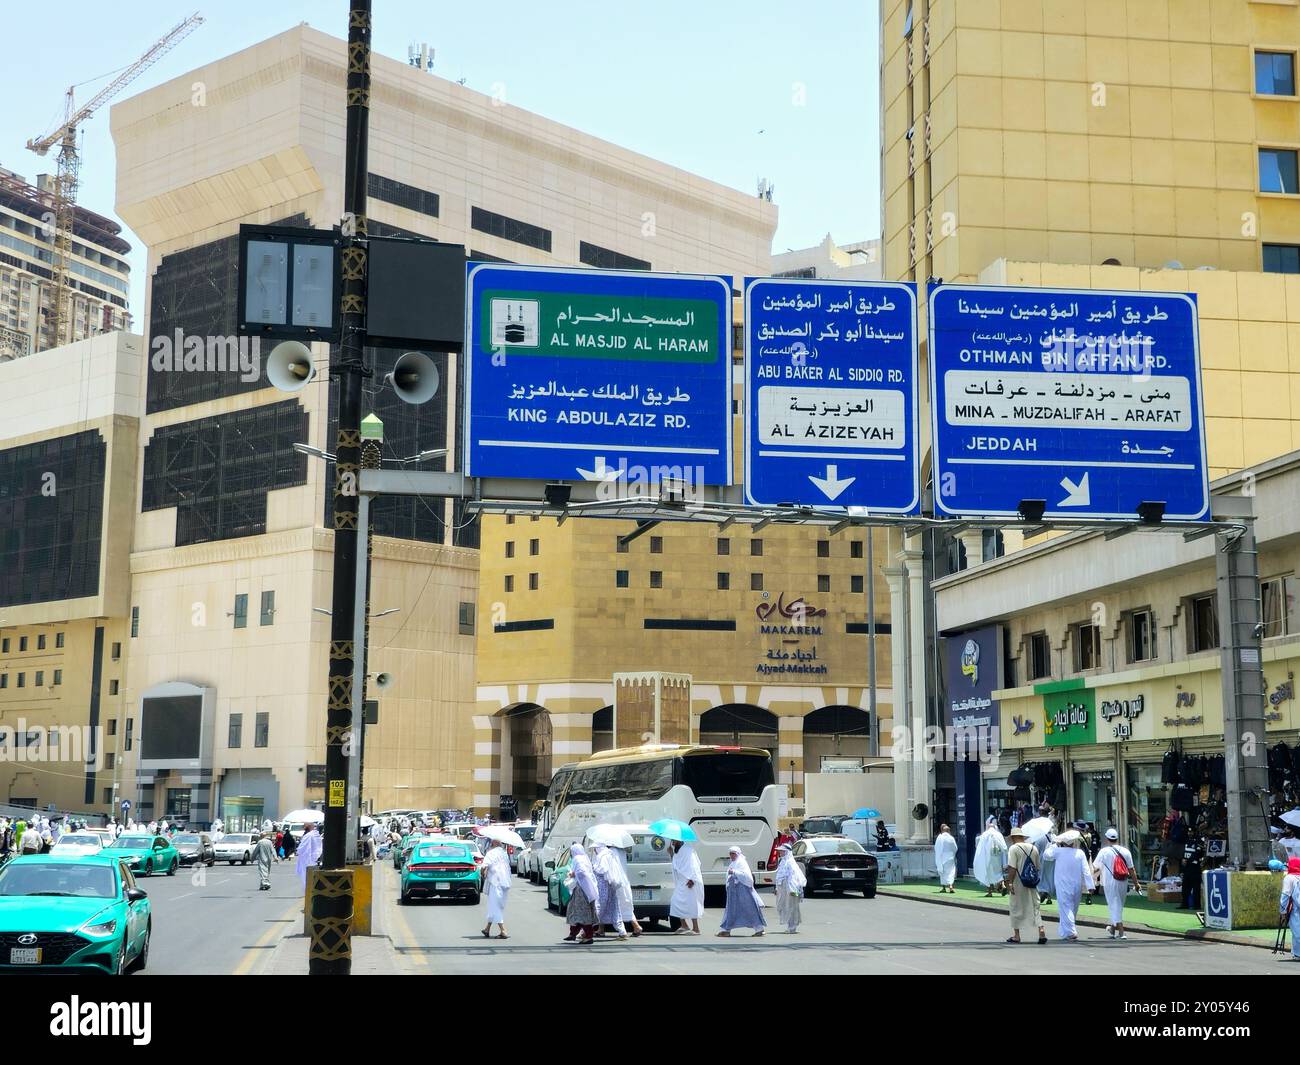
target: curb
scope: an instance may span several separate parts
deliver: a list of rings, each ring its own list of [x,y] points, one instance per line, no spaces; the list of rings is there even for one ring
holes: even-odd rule
[[[1178,932],[1134,922],[1124,921],[1125,928],[1167,938],[1226,943],[1272,950],[1272,944],[1255,938],[1204,929],[1195,929],[1184,932]],[[892,890],[883,885],[877,887],[878,894],[888,897],[938,905],[948,906],[988,913],[1006,913],[1005,909],[967,901],[953,901],[937,898],[927,898],[912,892]],[[1079,914],[1075,920],[1076,925],[1104,929],[1107,925],[1105,920]],[[1043,923],[1059,923],[1059,916],[1042,909],[1041,916]]]

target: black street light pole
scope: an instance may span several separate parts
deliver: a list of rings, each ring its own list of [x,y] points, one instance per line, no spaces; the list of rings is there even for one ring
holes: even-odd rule
[[[354,906],[352,872],[346,866],[348,758],[355,753],[351,734],[355,612],[358,608],[355,594],[361,449],[360,428],[366,321],[368,132],[370,75],[371,0],[350,0],[347,54],[344,210],[339,358],[332,368],[339,390],[334,495],[334,557],[326,741],[327,790],[322,865],[313,869],[309,890],[309,972],[313,975],[350,975],[351,939]]]

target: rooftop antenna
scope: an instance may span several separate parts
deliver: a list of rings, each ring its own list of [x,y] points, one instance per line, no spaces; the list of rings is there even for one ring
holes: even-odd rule
[[[413,67],[428,72],[433,72],[435,50],[427,43],[422,42],[408,44],[408,64]]]

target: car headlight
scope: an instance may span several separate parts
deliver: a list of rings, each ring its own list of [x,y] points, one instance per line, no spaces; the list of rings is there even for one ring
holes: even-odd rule
[[[81,930],[89,935],[98,936],[105,936],[113,934],[116,929],[116,919],[110,919],[105,921],[84,925]]]

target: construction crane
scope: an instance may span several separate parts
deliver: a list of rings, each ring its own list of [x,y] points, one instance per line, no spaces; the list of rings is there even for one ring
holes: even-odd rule
[[[25,147],[43,157],[57,144],[59,149],[55,182],[49,193],[49,204],[53,210],[54,238],[50,294],[44,332],[46,349],[62,343],[65,323],[70,318],[68,280],[80,164],[77,143],[78,128],[105,103],[128,85],[205,20],[197,11],[176,25],[150,47],[140,58],[117,74],[112,81],[79,108],[75,103],[75,86],[68,87],[65,97],[65,113],[63,121],[57,128],[43,136],[29,140]]]

